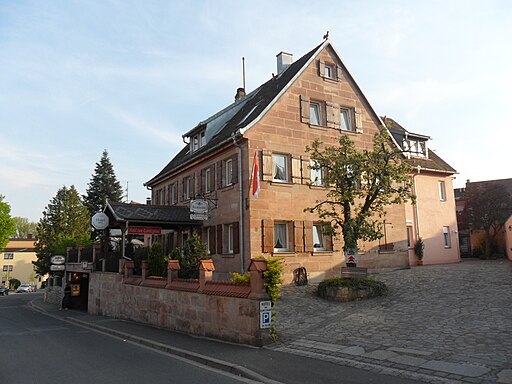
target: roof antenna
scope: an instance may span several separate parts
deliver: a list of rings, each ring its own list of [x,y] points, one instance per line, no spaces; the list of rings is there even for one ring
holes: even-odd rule
[[[243,80],[243,88],[245,91],[246,87],[246,81],[245,64],[245,59],[246,58],[242,57]]]

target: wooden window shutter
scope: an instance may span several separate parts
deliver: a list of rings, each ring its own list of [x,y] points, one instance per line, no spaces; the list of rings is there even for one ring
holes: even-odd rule
[[[293,222],[294,232],[294,248],[295,252],[304,252],[304,226],[303,221],[295,221]]]
[[[185,201],[185,186],[186,178],[184,177],[183,176],[182,181],[181,186],[182,184],[181,193],[181,201]]]
[[[222,187],[222,181],[223,165],[223,161],[218,161],[217,164],[217,175],[216,173],[217,179],[217,189],[221,189]]]
[[[363,133],[362,116],[362,111],[360,108],[356,108],[354,109],[355,117],[355,123],[356,133]]]
[[[214,191],[215,189],[215,181],[216,177],[215,172],[215,164],[212,164],[210,168],[210,191]]]
[[[196,176],[194,172],[190,177],[190,184],[191,182],[190,189],[190,199],[194,199],[195,197],[195,182]]]
[[[240,252],[239,241],[239,222],[234,222],[233,225],[233,252],[234,254],[238,254]]]
[[[310,163],[310,159],[304,156],[303,155],[301,159],[302,167],[302,184],[307,184],[311,182],[311,174]]]
[[[264,220],[266,219],[262,220],[262,247],[263,253],[269,253],[273,252],[274,246],[274,228],[273,221],[271,220]]]
[[[206,180],[205,169],[202,169],[200,173],[200,193],[203,194],[205,193],[206,189]]]
[[[268,150],[263,150],[262,153],[262,165],[263,163],[262,172],[263,180],[271,181],[273,179],[272,164],[272,152]]]
[[[301,160],[300,156],[293,156],[292,159],[292,182],[297,184],[301,184],[302,178],[301,164]]]
[[[209,228],[208,226],[209,245],[209,251],[211,255],[212,255],[216,253],[216,237],[215,226],[210,226]]]
[[[310,119],[310,98],[307,96],[302,96],[301,94],[300,98],[301,116],[301,121],[304,123],[308,123],[309,125]]]
[[[304,221],[304,238],[305,252],[313,252],[313,222],[311,221]]]
[[[334,103],[327,102],[326,105],[326,114],[327,126],[333,128],[339,128],[340,126],[340,107],[338,104]]]
[[[338,66],[337,64],[336,69],[336,79],[339,81],[343,80],[342,79],[342,70],[341,66]]]
[[[332,251],[333,249],[333,236],[329,234],[328,235],[324,235],[325,249],[329,251]],[[326,225],[328,225],[327,223]]]
[[[222,228],[222,224],[218,224],[216,228],[216,244],[217,254],[222,254],[223,252],[223,243]]]
[[[232,156],[232,184],[234,184],[238,183],[238,155],[236,154]]]
[[[321,77],[325,77],[325,62],[321,60],[320,59],[318,63],[319,75]]]

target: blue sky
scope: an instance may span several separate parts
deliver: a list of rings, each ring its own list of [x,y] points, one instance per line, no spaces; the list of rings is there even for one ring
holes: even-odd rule
[[[290,52],[297,59],[320,43],[325,32],[330,30],[330,39],[377,113],[392,117],[410,131],[431,136],[430,147],[458,171],[456,186],[463,186],[467,178],[473,181],[512,177],[509,156],[512,133],[508,114],[512,109],[512,49],[512,2],[508,1],[271,1],[232,1],[46,0],[0,1],[0,192],[11,205],[11,214],[38,221],[50,200],[63,185],[74,185],[83,194],[103,150],[107,148],[117,176],[124,187],[129,186],[129,200],[144,202],[149,195],[143,184],[161,170],[183,145],[181,135],[209,116],[232,102],[237,87],[241,86],[241,56],[246,58],[248,92],[253,90],[276,72],[276,54],[282,51]]]

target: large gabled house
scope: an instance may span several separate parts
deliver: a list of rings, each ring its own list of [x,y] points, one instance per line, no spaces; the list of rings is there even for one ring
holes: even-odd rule
[[[230,278],[229,273],[246,271],[250,258],[260,255],[281,257],[284,261],[286,281],[290,281],[298,268],[305,268],[311,281],[339,274],[339,269],[345,262],[340,238],[325,235],[322,228],[325,224],[313,214],[304,212],[304,208],[312,206],[326,192],[322,185],[321,174],[310,168],[311,161],[304,148],[318,138],[327,145],[336,145],[340,135],[349,135],[358,148],[371,148],[373,136],[384,123],[371,106],[328,39],[294,62],[291,54],[281,52],[277,57],[277,74],[247,95],[244,89],[239,89],[232,104],[200,123],[182,136],[188,144],[155,176],[145,184],[152,192],[151,205],[189,206],[192,201],[200,200],[200,211],[192,217],[203,219],[201,226],[197,227],[215,263],[217,279]],[[371,268],[403,267],[410,264],[408,241],[408,217],[405,205],[395,205],[387,209],[385,240],[359,244],[359,265]],[[156,239],[167,249],[181,246],[190,235],[192,228],[164,230]],[[259,193],[256,200],[251,196],[251,176],[256,162],[258,166]],[[424,159],[431,164],[433,155]],[[451,169],[445,173],[446,178],[452,173]],[[206,205],[209,212],[203,213]]]

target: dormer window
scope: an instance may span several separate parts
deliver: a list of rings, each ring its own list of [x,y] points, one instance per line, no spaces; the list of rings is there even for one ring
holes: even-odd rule
[[[426,141],[422,141],[413,139],[404,139],[403,142],[403,151],[408,152],[411,156],[418,157],[427,157],[427,148]]]
[[[194,152],[206,145],[206,139],[205,130],[204,130],[200,132],[191,137],[190,145],[191,151],[192,152]]]

